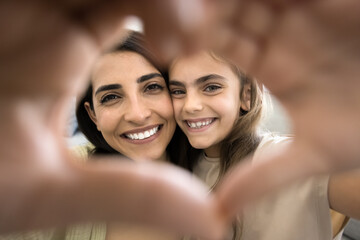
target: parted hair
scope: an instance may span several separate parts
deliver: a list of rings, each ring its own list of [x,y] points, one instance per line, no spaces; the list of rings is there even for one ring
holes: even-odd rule
[[[93,108],[93,88],[90,80],[90,83],[84,95],[77,101],[76,116],[78,123],[79,129],[94,146],[95,147],[90,154],[122,154],[115,150],[107,143],[102,134],[97,128],[96,124],[92,121],[88,114],[84,105],[88,101],[92,110]],[[168,85],[168,73],[166,68],[159,64],[156,58],[146,47],[146,43],[142,34],[134,31],[130,31],[127,37],[124,41],[114,48],[105,53],[112,53],[129,51],[137,53],[141,55],[148,61],[161,73],[161,74]],[[182,131],[177,126],[174,135],[172,139],[167,147],[166,151],[171,162],[177,163],[180,155],[177,153],[181,150],[177,146],[178,135],[183,135]]]

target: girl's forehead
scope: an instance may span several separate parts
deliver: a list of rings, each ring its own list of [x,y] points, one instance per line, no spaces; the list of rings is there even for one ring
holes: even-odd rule
[[[169,70],[170,78],[176,78],[176,80],[183,80],[177,78],[187,78],[185,79],[193,78],[197,78],[209,74],[214,74],[223,75],[226,77],[233,77],[234,74],[229,64],[219,58],[218,60],[209,53],[203,52],[195,55],[177,58],[172,64]]]

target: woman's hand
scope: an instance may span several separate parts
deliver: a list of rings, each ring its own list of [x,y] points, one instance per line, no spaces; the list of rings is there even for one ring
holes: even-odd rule
[[[82,1],[33,1],[9,0],[0,2],[0,29],[1,33],[0,50],[0,133],[0,193],[1,197],[0,212],[0,233],[42,228],[68,224],[85,220],[120,220],[149,225],[182,233],[193,233],[208,238],[219,236],[222,227],[216,217],[213,203],[208,197],[206,188],[181,170],[168,166],[139,165],[123,162],[119,158],[115,161],[78,166],[68,151],[63,135],[66,124],[68,105],[74,95],[81,92],[96,57],[105,49],[120,40],[125,33],[121,23],[128,14],[136,14],[145,21],[145,29],[150,31],[149,37],[155,47],[159,47],[167,38],[184,39],[201,35],[202,16],[193,11],[202,6],[202,1],[191,1],[184,4],[182,0],[160,1]],[[188,18],[198,20],[189,26]]]

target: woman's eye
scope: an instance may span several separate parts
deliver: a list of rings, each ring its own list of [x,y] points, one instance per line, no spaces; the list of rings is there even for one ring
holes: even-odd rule
[[[149,91],[154,92],[154,91],[163,90],[164,88],[162,85],[158,84],[151,84],[147,86],[145,90],[145,91]]]
[[[207,86],[204,90],[206,92],[213,92],[221,88],[221,86],[215,85],[211,85]]]
[[[120,98],[120,96],[112,94],[108,94],[110,95],[105,95],[105,96],[101,98],[100,102],[102,103],[100,104],[104,104],[110,101]]]

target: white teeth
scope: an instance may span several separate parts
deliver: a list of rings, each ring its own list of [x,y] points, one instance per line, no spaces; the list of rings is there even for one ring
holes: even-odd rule
[[[208,125],[212,123],[213,122],[213,118],[212,120],[203,121],[202,123],[202,121],[196,122],[191,122],[191,123],[188,121],[186,121],[188,126],[191,128],[193,128],[198,129]]]
[[[150,135],[149,131],[145,131],[144,135],[146,139],[147,138],[151,136]]]
[[[155,127],[149,130],[143,132],[128,134],[126,134],[126,137],[133,140],[142,140],[150,137],[157,133],[159,129],[159,126],[158,126],[156,127]]]

